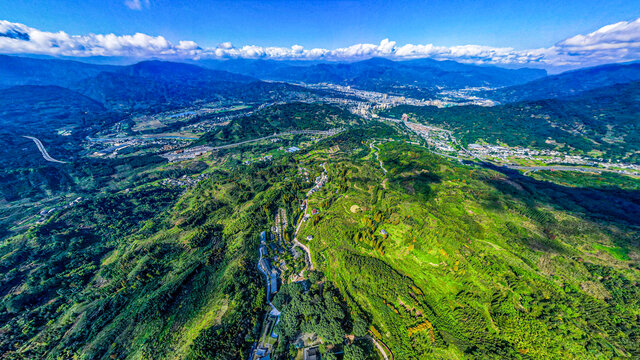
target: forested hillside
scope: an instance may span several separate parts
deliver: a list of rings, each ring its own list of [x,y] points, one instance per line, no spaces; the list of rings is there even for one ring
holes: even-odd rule
[[[336,107],[318,103],[289,103],[270,107],[250,116],[235,119],[228,125],[215,132],[211,132],[202,137],[198,142],[224,145],[226,143],[232,143],[248,139],[258,138],[276,133],[295,130],[329,130],[329,129],[362,124],[362,119],[342,109]]]
[[[97,197],[70,209],[59,211],[42,226],[5,240],[0,250],[2,300],[0,346],[3,359],[78,357],[88,359],[133,358],[214,358],[223,348],[224,360],[245,358],[251,339],[255,338],[264,303],[264,292],[255,265],[258,235],[267,225],[267,214],[283,204],[283,198],[297,196],[300,184],[282,179],[296,170],[286,158],[270,166],[215,172],[195,189],[182,195],[177,190],[147,183],[134,188]]]
[[[484,92],[483,95],[503,103],[531,100],[549,99],[576,95],[584,91],[621,84],[640,81],[640,63],[634,62],[635,63],[611,64],[565,72],[558,74],[545,77],[522,84],[507,87],[491,91]]]
[[[301,169],[316,175],[326,167],[328,183],[307,200],[316,213],[302,225],[297,238],[309,247],[316,270],[304,272],[308,285],[288,282],[289,271],[273,301],[284,314],[275,329],[279,337],[271,355],[281,360],[298,353],[295,344],[299,332],[310,332],[324,341],[320,351],[329,359],[343,352],[358,359],[378,357],[372,338],[384,344],[396,359],[631,358],[640,355],[638,326],[639,303],[638,235],[640,200],[634,190],[560,185],[566,178],[545,182],[514,173],[455,163],[408,143],[390,126],[374,123],[353,127],[359,121],[333,108],[314,104],[280,105],[245,119],[257,135],[277,129],[347,126],[349,130],[310,145],[307,149],[266,162],[238,165],[248,149],[233,149],[176,164],[147,162],[129,171],[118,164],[98,178],[110,188],[71,207],[60,209],[31,230],[8,235],[0,248],[1,287],[0,344],[3,359],[41,358],[122,359],[245,359],[260,336],[266,310],[264,278],[256,269],[260,232],[270,230],[281,207],[288,215],[285,239],[291,239],[310,183]],[[171,187],[161,180],[183,174],[206,174],[194,187]],[[267,141],[251,152],[272,146]],[[288,248],[280,256],[291,261]]]

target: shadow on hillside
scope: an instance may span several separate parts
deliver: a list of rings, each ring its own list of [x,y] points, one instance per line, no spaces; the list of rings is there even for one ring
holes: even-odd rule
[[[640,226],[640,191],[609,188],[568,187],[545,181],[538,180],[521,174],[516,170],[485,164],[487,168],[497,171],[507,176],[509,180],[513,181],[522,186],[523,191],[510,191],[503,186],[497,185],[498,180],[487,181],[498,190],[517,198],[527,204],[537,201],[551,205],[562,210],[579,213],[582,217],[597,221],[604,220],[621,225]]]

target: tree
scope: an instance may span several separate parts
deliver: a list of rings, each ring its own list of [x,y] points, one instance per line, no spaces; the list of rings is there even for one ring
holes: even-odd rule
[[[368,327],[366,320],[359,316],[355,318],[353,326],[353,334],[357,337],[362,337],[366,336]]]
[[[366,360],[367,356],[365,350],[359,345],[355,343],[346,346],[344,352],[344,360]]]

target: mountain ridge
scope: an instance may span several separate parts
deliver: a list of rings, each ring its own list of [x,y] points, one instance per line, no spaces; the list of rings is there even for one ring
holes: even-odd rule
[[[581,69],[573,70],[545,77],[526,83],[491,91],[483,92],[482,95],[501,102],[513,102],[525,100],[537,100],[567,96],[574,95],[581,92],[606,86],[636,81],[640,80],[640,62],[633,62],[620,64],[615,63]]]

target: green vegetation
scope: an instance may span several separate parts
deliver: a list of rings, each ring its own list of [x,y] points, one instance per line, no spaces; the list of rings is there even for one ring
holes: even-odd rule
[[[267,335],[274,359],[290,359],[300,354],[298,338],[313,333],[325,359],[380,359],[371,338],[392,352],[395,359],[628,359],[640,357],[640,271],[638,245],[640,218],[640,199],[637,180],[616,175],[541,171],[525,177],[519,171],[460,164],[406,142],[398,126],[365,121],[337,108],[320,104],[297,103],[268,107],[205,136],[203,143],[224,144],[296,129],[348,128],[338,135],[320,141],[312,136],[289,136],[275,144],[267,141],[175,163],[136,150],[111,159],[82,158],[69,164],[6,169],[1,173],[3,206],[0,251],[0,349],[3,359],[247,359],[251,348],[267,330],[264,277],[257,269],[259,233],[272,228],[277,209],[286,209],[288,223],[282,244],[268,243],[270,260],[286,261],[287,269],[281,275],[282,286],[272,301],[283,314],[274,328],[278,341]],[[304,271],[306,283],[290,283],[290,276],[305,267],[303,255],[294,261],[290,249],[294,229],[302,214],[300,205],[322,169],[324,163],[330,180],[308,198],[308,209],[319,210],[301,225],[297,238],[310,248],[316,271]],[[49,207],[81,195],[79,204],[58,208],[38,223],[21,209]],[[196,175],[200,181],[188,187],[169,185],[164,180]],[[304,149],[290,155],[279,147],[299,145]]]
[[[0,348],[6,359],[76,357],[89,359],[134,356],[140,358],[208,358],[245,359],[252,342],[258,337],[264,308],[264,288],[255,265],[259,232],[266,228],[275,209],[297,203],[304,194],[292,179],[298,171],[288,156],[276,162],[239,167],[234,165],[219,167],[195,188],[183,194],[176,188],[159,186],[155,180],[178,171],[203,171],[197,161],[181,169],[174,165],[166,167],[161,164],[109,186],[130,186],[139,181],[139,186],[90,198],[71,208],[59,210],[42,225],[5,239],[0,247],[1,295],[0,319],[3,325],[0,337]]]
[[[637,119],[640,115],[640,107],[637,101],[640,91],[640,81],[597,89],[567,98],[516,103],[491,107],[471,106],[460,106],[441,109],[434,107],[398,106],[383,112],[384,115],[400,119],[404,113],[409,114],[411,119],[424,123],[445,127],[453,131],[464,145],[477,142],[481,140],[495,144],[502,142],[511,146],[519,146],[541,149],[553,149],[585,155],[596,150],[606,159],[623,159],[628,162],[637,162],[640,151],[640,139]]]
[[[626,260],[630,260],[629,255],[628,257],[629,251],[629,250],[625,248],[617,247],[612,247],[606,246],[599,244],[594,244],[593,247],[598,250],[605,251],[612,255],[612,256],[618,260],[624,261]]]
[[[565,186],[576,187],[584,187],[606,189],[613,190],[617,189],[626,190],[640,190],[640,179],[608,172],[603,172],[599,174],[568,171],[551,171],[546,170],[529,173],[533,178],[541,180],[548,181]]]
[[[204,135],[199,142],[223,145],[227,143],[234,143],[249,139],[253,139],[277,133],[294,130],[326,130],[344,126],[361,124],[362,120],[345,110],[323,104],[290,103],[281,105],[275,105],[262,110],[254,115],[235,119],[228,125],[215,132]]]
[[[344,341],[345,335],[351,333],[351,320],[344,301],[338,291],[329,284],[318,285],[314,283],[309,291],[305,292],[298,283],[284,284],[274,300],[274,304],[282,311],[283,315],[275,330],[276,334],[280,334],[285,338],[280,340],[281,344],[286,344],[285,339],[292,340],[300,333],[315,333],[322,339],[325,345],[339,345]]]
[[[637,202],[623,202],[626,193],[608,193],[605,197],[598,189],[565,187],[524,177],[515,172],[500,173],[490,170],[459,165],[430,154],[424,149],[398,142],[381,145],[380,158],[389,172],[385,178],[373,155],[367,152],[327,154],[331,181],[309,204],[320,210],[318,219],[304,224],[300,236],[315,235],[309,244],[316,264],[341,291],[349,306],[371,316],[371,332],[393,350],[395,357],[405,359],[448,358],[632,358],[639,355],[637,323],[640,309],[633,298],[640,293],[637,259]],[[375,243],[364,241],[357,234],[363,231],[375,239]],[[361,211],[350,211],[355,204]],[[626,212],[634,212],[633,216],[622,216]]]

